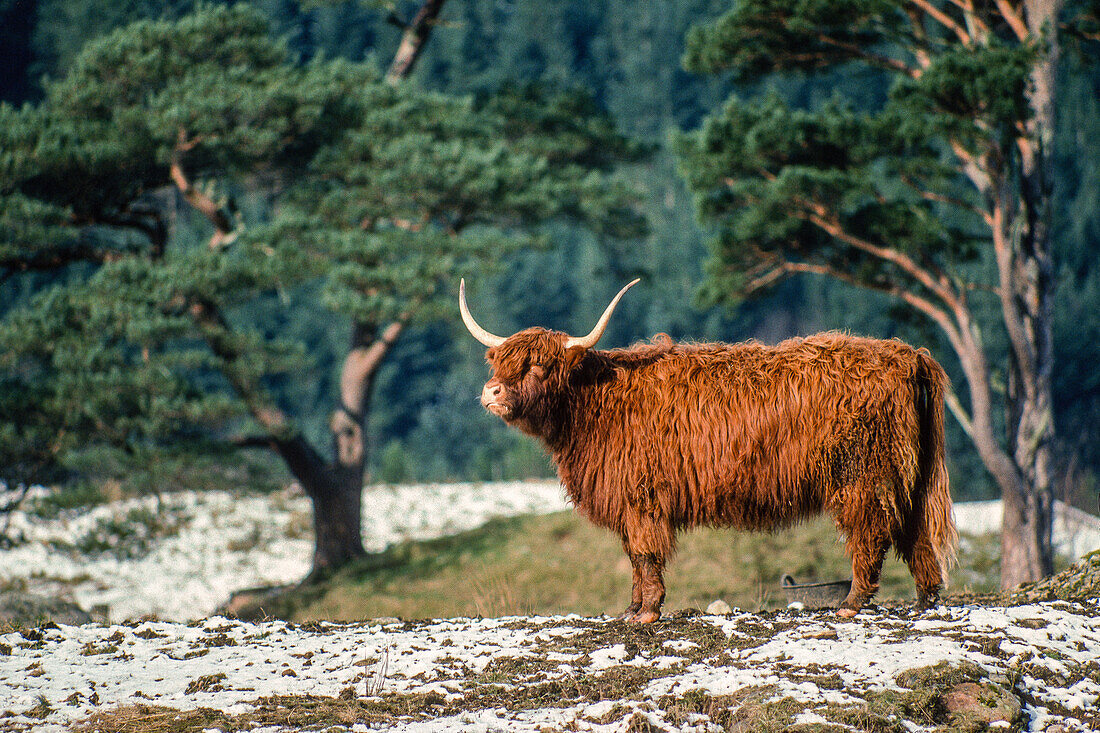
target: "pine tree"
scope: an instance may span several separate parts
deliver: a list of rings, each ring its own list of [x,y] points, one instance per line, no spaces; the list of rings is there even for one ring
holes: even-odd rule
[[[515,89],[477,98],[454,98],[387,83],[367,64],[320,60],[298,64],[257,12],[238,6],[204,9],[176,21],[139,22],[89,44],[66,76],[48,85],[40,106],[0,109],[0,260],[5,287],[38,291],[1,314],[0,357],[7,390],[0,402],[0,430],[27,460],[26,481],[48,469],[71,468],[89,450],[109,455],[117,472],[152,471],[172,456],[221,454],[258,446],[278,455],[314,502],[315,577],[361,555],[360,506],[367,454],[364,432],[376,368],[408,325],[449,316],[458,276],[490,267],[508,251],[535,240],[537,224],[563,216],[612,235],[636,232],[631,192],[607,174],[616,162],[637,152],[584,96]],[[348,328],[354,340],[342,367],[331,423],[331,453],[311,443],[277,388],[280,381],[304,379],[312,365],[309,347],[256,315],[279,303],[289,311],[317,306],[316,299],[334,313],[330,328]]]
[[[704,220],[717,228],[706,293],[714,301],[760,292],[795,274],[817,274],[886,294],[940,328],[961,363],[969,405],[953,394],[949,405],[1001,490],[1004,500],[1002,584],[1007,587],[1051,573],[1052,461],[1052,297],[1054,285],[1049,224],[1057,26],[1061,2],[1009,0],[992,4],[957,0],[832,0],[792,3],[769,0],[747,0],[717,20],[695,28],[690,35],[686,65],[697,72],[730,72],[738,82],[756,82],[777,73],[825,74],[862,69],[866,79],[889,90],[870,112],[856,111],[839,98],[807,109],[793,108],[773,93],[752,101],[733,98],[697,131],[678,140],[682,165]],[[996,357],[980,330],[980,310],[996,307],[1007,345],[1006,394],[998,406]],[[1005,436],[997,434],[997,407],[1005,410]]]

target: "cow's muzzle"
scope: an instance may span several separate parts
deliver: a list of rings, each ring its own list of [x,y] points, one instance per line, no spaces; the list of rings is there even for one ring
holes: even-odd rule
[[[485,409],[494,414],[502,418],[506,418],[510,413],[510,409],[502,402],[503,388],[501,384],[494,378],[485,384],[481,396],[481,402]]]

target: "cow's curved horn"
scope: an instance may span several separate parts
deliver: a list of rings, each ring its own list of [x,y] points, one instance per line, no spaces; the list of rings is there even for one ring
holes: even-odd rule
[[[473,318],[466,304],[464,279],[460,279],[459,303],[460,311],[464,324],[473,336],[481,343],[487,347],[491,348],[500,346],[506,339],[491,333],[482,328]]]
[[[565,343],[566,349],[576,346],[580,346],[584,348],[590,348],[594,346],[602,336],[606,328],[612,314],[621,298],[627,290],[640,281],[640,277],[629,283],[621,289],[608,306],[595,326],[589,334],[580,338],[570,337]]]

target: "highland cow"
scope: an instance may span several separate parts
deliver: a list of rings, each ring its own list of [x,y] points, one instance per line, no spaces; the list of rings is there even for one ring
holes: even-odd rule
[[[631,603],[621,617],[637,624],[658,620],[665,592],[662,574],[680,530],[704,525],[754,530],[780,529],[825,511],[834,518],[852,562],[852,588],[837,613],[850,618],[876,592],[884,555],[892,545],[914,577],[920,609],[935,604],[953,559],[956,540],[944,455],[943,410],[947,376],[925,349],[915,349],[898,340],[878,340],[831,333],[787,340],[773,347],[754,342],[682,344],[663,336],[627,349],[594,350],[620,298],[637,279],[617,294],[591,333],[582,338],[534,327],[505,338],[491,334],[476,324],[466,305],[464,282],[460,284],[459,305],[465,326],[485,346],[493,374],[480,395],[485,409],[546,444],[573,505],[591,521],[619,535],[633,568]]]

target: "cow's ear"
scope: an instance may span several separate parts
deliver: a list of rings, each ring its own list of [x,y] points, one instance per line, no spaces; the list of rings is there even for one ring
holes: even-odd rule
[[[572,346],[566,350],[564,361],[566,372],[570,372],[580,364],[587,350],[584,346]]]
[[[496,347],[492,347],[487,349],[485,357],[486,361],[492,363],[496,357],[497,349]]]

